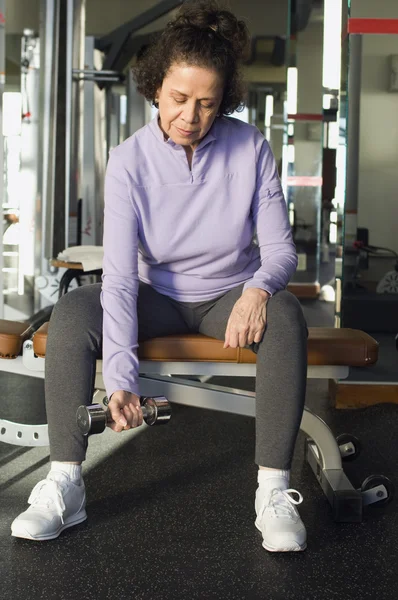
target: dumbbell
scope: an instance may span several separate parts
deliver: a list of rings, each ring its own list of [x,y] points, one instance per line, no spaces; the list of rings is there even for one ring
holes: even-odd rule
[[[79,406],[76,415],[77,424],[82,434],[86,436],[103,432],[108,424],[112,423],[113,421],[110,411],[99,404],[93,404],[88,406],[83,405]],[[167,399],[163,396],[150,397],[140,396],[140,404],[144,420],[148,426],[167,424],[171,417],[171,407]],[[108,399],[106,397],[103,404],[108,405]]]

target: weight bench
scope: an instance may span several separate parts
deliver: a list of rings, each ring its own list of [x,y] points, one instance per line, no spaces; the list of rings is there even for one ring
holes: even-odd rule
[[[250,416],[255,416],[255,393],[208,383],[212,376],[232,376],[255,377],[256,355],[250,350],[243,348],[223,348],[223,342],[200,334],[185,334],[157,338],[140,343],[138,353],[140,364],[139,386],[141,394],[147,396],[165,395],[170,402]],[[378,502],[385,503],[392,497],[392,490],[387,479],[382,476],[373,476],[365,481],[360,490],[354,488],[344,473],[342,459],[356,454],[355,439],[348,436],[342,441],[336,440],[327,424],[310,410],[305,408],[300,428],[306,435],[306,457],[322,489],[330,502],[334,519],[338,521],[361,522],[364,506]],[[309,328],[308,353],[308,378],[343,379],[348,376],[350,366],[365,367],[376,362],[378,355],[378,343],[364,332],[350,329],[318,328]],[[29,340],[26,324],[0,320],[0,357],[14,360],[0,360],[0,370],[44,378],[44,365],[46,350],[48,323],[44,323]],[[0,440],[12,444],[27,446],[48,446],[47,425],[26,425],[0,419]],[[98,360],[95,387],[100,395],[105,390],[102,375],[102,361]],[[183,378],[195,376],[196,380]]]

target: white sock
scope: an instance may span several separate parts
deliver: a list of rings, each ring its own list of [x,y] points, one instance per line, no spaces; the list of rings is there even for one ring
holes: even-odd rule
[[[263,495],[269,495],[274,488],[278,488],[284,490],[289,488],[290,476],[290,470],[268,470],[258,469],[258,482],[259,486],[257,492],[257,496],[265,497]]]
[[[62,472],[68,475],[72,482],[79,484],[81,479],[81,474],[82,466],[73,464],[56,461],[51,461],[51,471]]]

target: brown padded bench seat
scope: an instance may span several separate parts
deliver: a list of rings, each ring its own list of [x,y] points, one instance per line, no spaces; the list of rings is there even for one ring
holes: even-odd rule
[[[0,319],[0,358],[7,359],[11,359],[15,358],[20,354],[22,347],[24,341],[30,338],[33,333],[31,326],[26,323]]]
[[[256,363],[256,356],[251,350],[243,348],[223,348],[223,342],[200,334],[183,334],[156,338],[140,343],[138,351],[138,355],[141,360],[162,361],[228,362],[233,363]],[[308,365],[328,365],[365,366],[375,363],[378,357],[378,343],[370,335],[358,330],[315,327],[309,329],[308,352]],[[45,357],[48,323],[44,323],[33,337],[34,351],[37,356]]]

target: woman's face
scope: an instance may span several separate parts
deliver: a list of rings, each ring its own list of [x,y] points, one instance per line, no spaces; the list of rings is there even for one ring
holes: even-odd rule
[[[184,63],[178,63],[172,65],[165,77],[161,87],[157,93],[157,101],[159,105],[160,125],[164,133],[174,142],[183,146],[189,146],[194,150],[212,126],[222,100],[224,83],[221,75],[215,70],[194,66],[190,66]]]

